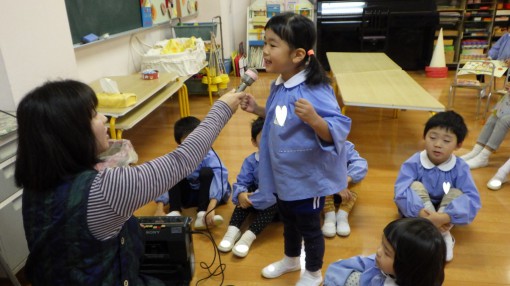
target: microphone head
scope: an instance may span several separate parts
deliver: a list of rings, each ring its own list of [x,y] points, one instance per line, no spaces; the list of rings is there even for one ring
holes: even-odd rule
[[[241,79],[245,84],[249,86],[255,81],[258,79],[258,73],[256,69],[252,68],[250,68],[244,73],[242,79]]]

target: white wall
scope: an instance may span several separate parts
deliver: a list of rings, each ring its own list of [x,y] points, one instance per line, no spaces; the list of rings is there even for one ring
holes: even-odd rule
[[[67,19],[64,1],[60,0],[46,0],[44,1],[30,1],[28,9],[20,9],[19,1],[3,1],[2,6],[3,13],[0,19],[0,33],[2,37],[0,41],[1,60],[0,75],[0,108],[4,110],[13,110],[23,95],[36,86],[49,79],[54,79],[59,77],[72,78],[77,78],[77,70],[69,27]]]
[[[65,6],[65,2],[61,0],[46,0],[42,1],[30,1],[30,9],[20,9],[18,1],[5,1],[1,9],[10,13],[3,13],[0,19],[0,33],[2,37],[0,41],[0,110],[14,110],[21,98],[30,90],[49,79],[64,78],[74,78],[85,82],[89,82],[104,76],[129,74],[138,70],[140,58],[136,51],[143,51],[143,46],[138,43],[137,39],[150,46],[156,41],[170,37],[168,26],[158,27],[131,35],[127,35],[75,49],[72,44]],[[199,16],[182,20],[186,22],[210,22],[214,16],[222,16],[224,49],[226,58],[235,49],[240,41],[244,41],[246,28],[246,8],[249,4],[249,0],[198,0],[199,10]]]

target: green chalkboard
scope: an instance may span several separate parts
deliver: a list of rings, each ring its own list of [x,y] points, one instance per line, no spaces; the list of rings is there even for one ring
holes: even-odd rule
[[[82,41],[82,37],[91,33],[100,36],[106,33],[113,35],[142,27],[141,15],[140,0],[65,0],[66,7],[73,43],[77,44]]]

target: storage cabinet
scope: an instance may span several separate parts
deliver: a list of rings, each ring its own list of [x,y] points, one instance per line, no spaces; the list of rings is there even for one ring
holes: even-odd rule
[[[17,136],[15,124],[15,119],[5,114],[0,114],[0,230],[0,277],[8,277],[14,285],[19,285],[15,275],[24,265],[29,253],[25,237],[22,219],[22,195],[23,191],[15,186],[14,178],[14,174],[17,146]]]

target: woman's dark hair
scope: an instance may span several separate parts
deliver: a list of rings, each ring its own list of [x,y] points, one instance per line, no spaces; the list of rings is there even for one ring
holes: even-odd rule
[[[197,118],[193,116],[187,116],[177,120],[174,126],[174,137],[175,141],[179,144],[181,144],[183,139],[187,136],[199,125],[201,121]]]
[[[287,43],[292,50],[301,48],[305,50],[306,55],[301,64],[305,66],[306,76],[305,84],[314,85],[324,83],[330,83],[330,80],[319,61],[315,55],[308,55],[308,51],[313,50],[316,42],[317,36],[314,22],[304,16],[290,12],[286,12],[281,14],[271,17],[264,28],[266,30],[270,29],[283,40]]]
[[[424,139],[429,129],[437,127],[444,128],[448,131],[452,132],[456,135],[457,139],[457,145],[463,142],[468,132],[468,130],[462,116],[457,113],[453,111],[446,111],[437,113],[431,117],[429,119],[426,123],[423,135]]]
[[[98,160],[96,138],[93,132],[91,122],[96,113],[96,109],[98,102],[94,91],[86,84],[72,80],[50,81],[32,90],[21,100],[17,109],[18,137],[18,144],[17,157],[15,165],[15,180],[17,185],[28,190],[43,191],[56,187],[60,182],[86,170],[93,169]]]
[[[396,282],[399,286],[441,286],[444,280],[444,272],[446,252],[446,247],[442,236],[438,229],[428,220],[424,218],[403,218],[394,221],[387,225],[383,231],[386,238],[393,248],[395,253],[393,268],[395,272]]]
[[[252,140],[256,141],[256,138],[257,136],[261,131],[263,127],[264,123],[264,118],[260,117],[259,117],[252,122],[251,131],[251,136]]]

